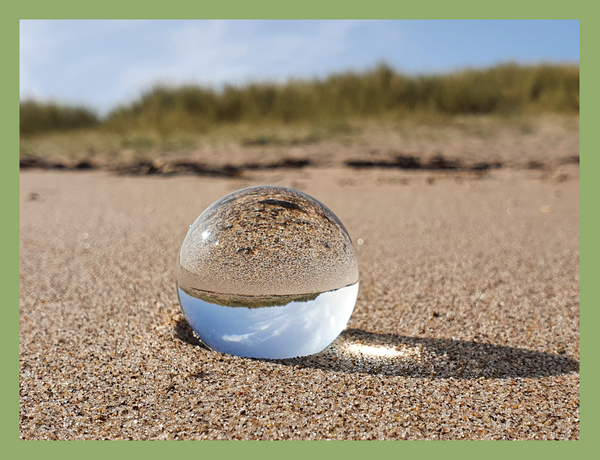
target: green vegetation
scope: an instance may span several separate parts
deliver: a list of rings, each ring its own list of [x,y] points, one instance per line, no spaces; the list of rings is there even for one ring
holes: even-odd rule
[[[82,107],[72,107],[56,104],[58,103],[42,103],[31,100],[27,100],[20,103],[20,132],[21,136],[30,136],[36,134],[52,131],[68,131],[77,129],[97,127],[100,123],[98,115],[92,110]]]
[[[212,292],[191,288],[186,288],[177,286],[187,294],[191,296],[211,304],[229,307],[260,308],[278,306],[284,306],[292,302],[306,302],[316,299],[321,293],[297,295],[263,296],[249,296],[229,294],[219,294]]]
[[[240,87],[229,86],[220,91],[194,86],[172,87],[158,86],[142,95],[138,101],[116,109],[107,117],[106,126],[116,130],[155,130],[162,133],[171,133],[175,131],[205,132],[217,125],[243,123],[253,124],[274,123],[317,122],[327,120],[362,118],[400,117],[416,113],[450,115],[535,112],[577,112],[579,108],[579,67],[545,65],[524,67],[512,64],[499,66],[484,70],[470,70],[444,75],[410,77],[400,74],[383,64],[373,70],[360,75],[350,72],[333,75],[324,80],[302,81],[291,81],[285,84],[250,84]]]
[[[579,70],[577,66],[555,65],[521,66],[512,63],[481,70],[468,70],[442,75],[406,76],[381,63],[376,69],[360,74],[349,72],[332,75],[324,80],[290,81],[286,84],[254,83],[239,87],[227,86],[221,91],[194,85],[177,87],[157,86],[145,93],[136,102],[116,108],[102,122],[91,110],[27,101],[21,103],[21,135],[26,136],[44,132],[99,127],[118,133],[139,132],[155,132],[165,136],[176,132],[205,133],[221,125],[243,124],[258,125],[306,122],[317,123],[326,121],[365,118],[397,118],[415,114],[428,115],[501,114],[553,112],[579,112]]]
[[[404,75],[383,64],[368,72],[335,74],[320,80],[292,80],[284,84],[254,83],[219,90],[191,85],[177,87],[157,86],[143,94],[136,101],[116,108],[103,119],[87,108],[22,100],[20,124],[21,134],[20,152],[22,158],[61,159],[68,162],[88,160],[101,163],[149,159],[173,155],[186,156],[207,145],[235,144],[252,148],[282,148],[305,146],[330,140],[346,145],[367,145],[380,146],[383,139],[390,136],[439,138],[460,130],[464,135],[488,138],[505,129],[513,129],[518,135],[529,136],[538,124],[532,118],[556,114],[565,120],[577,118],[579,110],[579,66],[559,65],[522,66],[507,64],[481,70],[466,70],[449,74],[413,76]]]

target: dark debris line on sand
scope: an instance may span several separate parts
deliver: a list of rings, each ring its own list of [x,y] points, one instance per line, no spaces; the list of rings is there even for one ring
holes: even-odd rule
[[[490,163],[484,162],[477,163],[471,166],[463,166],[459,160],[448,160],[441,155],[436,155],[427,162],[422,162],[419,158],[409,155],[397,155],[392,161],[354,160],[347,160],[345,165],[356,168],[389,168],[411,170],[440,170],[463,171],[484,171],[495,168],[502,168],[503,164],[499,162]]]
[[[310,165],[310,161],[305,159],[293,159],[287,158],[275,162],[262,164],[258,163],[250,163],[237,166],[230,165],[218,166],[211,166],[201,162],[189,160],[180,160],[170,161],[156,160],[152,161],[146,160],[114,166],[99,166],[87,160],[83,160],[69,164],[62,162],[53,162],[40,158],[27,158],[20,160],[20,169],[27,169],[63,170],[70,171],[98,169],[107,170],[123,175],[163,175],[168,176],[173,175],[190,174],[202,176],[227,177],[237,177],[245,171],[258,170],[285,169],[299,169]]]
[[[245,172],[263,170],[283,169],[287,170],[300,169],[310,166],[319,166],[307,158],[284,158],[278,161],[260,163],[256,162],[244,163],[237,165],[211,165],[204,162],[192,160],[144,160],[110,166],[99,165],[89,160],[82,160],[70,163],[59,161],[50,161],[43,158],[29,157],[20,160],[20,170],[33,169],[57,170],[70,171],[85,171],[95,169],[107,170],[121,175],[192,175],[222,177],[239,177]],[[374,160],[370,159],[349,159],[344,161],[342,165],[356,169],[387,169],[440,171],[455,172],[477,172],[482,173],[495,169],[508,167],[500,161],[482,161],[471,164],[464,164],[458,159],[449,159],[440,154],[435,155],[427,161],[413,155],[397,154],[391,159]],[[548,164],[537,160],[531,160],[522,167],[527,169],[540,170],[552,169],[555,165]],[[579,156],[569,156],[561,159],[560,164],[579,164]]]

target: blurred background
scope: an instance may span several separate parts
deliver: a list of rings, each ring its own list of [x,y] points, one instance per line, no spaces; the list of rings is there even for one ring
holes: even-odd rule
[[[20,110],[21,158],[99,164],[146,160],[172,156],[193,157],[220,146],[239,147],[276,146],[283,152],[286,148],[330,142],[374,146],[378,139],[395,136],[416,125],[432,127],[421,135],[430,137],[459,120],[467,133],[480,132],[483,119],[506,124],[509,119],[520,135],[530,134],[539,119],[550,117],[561,126],[578,127],[579,97],[579,21],[573,20],[243,20],[24,20],[20,22]]]

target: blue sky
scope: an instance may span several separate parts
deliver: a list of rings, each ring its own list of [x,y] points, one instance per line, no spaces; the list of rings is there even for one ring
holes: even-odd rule
[[[383,60],[398,70],[409,74],[443,72],[470,67],[483,67],[510,61],[522,63],[557,62],[579,63],[579,20],[489,20],[485,21],[425,20],[256,21],[140,20],[22,20],[20,24],[20,97],[88,105],[103,114],[118,105],[134,99],[157,82],[176,84],[195,83],[217,86],[225,83],[242,84],[251,81],[284,81],[290,78],[323,77],[333,72],[367,70]]]

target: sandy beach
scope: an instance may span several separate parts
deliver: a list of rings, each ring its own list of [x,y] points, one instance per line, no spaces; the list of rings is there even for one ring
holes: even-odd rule
[[[385,167],[349,167],[344,161],[318,164],[316,159],[306,167],[246,170],[229,178],[194,175],[120,175],[105,171],[22,170],[20,178],[20,439],[239,439],[248,440],[375,439],[579,439],[579,168],[563,150],[552,157],[552,168],[501,158],[510,168],[440,170]],[[329,207],[343,223],[352,238],[361,276],[357,303],[347,328],[327,350],[309,357],[279,360],[245,359],[208,350],[194,335],[178,307],[173,264],[190,223],[215,200],[240,188],[260,184],[282,185],[304,191]]]

